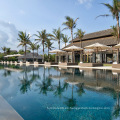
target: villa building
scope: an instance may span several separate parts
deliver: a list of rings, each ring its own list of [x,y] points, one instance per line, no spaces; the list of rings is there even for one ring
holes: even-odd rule
[[[65,47],[70,47],[70,46],[74,45],[80,47],[84,48],[84,47],[92,44],[97,43],[103,44],[109,46],[113,46],[117,44],[117,39],[112,34],[113,30],[112,29],[109,29],[105,30],[97,32],[87,34],[86,33],[81,41],[79,38],[75,38],[73,41],[73,44],[72,43],[71,41],[70,44]],[[97,52],[97,56],[96,53],[96,51],[92,50],[84,50],[83,55],[83,62],[93,62],[93,63],[95,62],[110,63],[114,62],[116,58],[116,51],[112,48],[109,50],[102,51],[104,50],[102,50]],[[75,62],[79,62],[80,60],[80,51],[76,51],[75,54]],[[66,58],[66,55],[62,54],[61,57],[61,61],[64,62]],[[67,61],[71,62],[71,53],[68,53],[69,57],[68,58],[69,60]]]
[[[26,56],[26,61],[31,62],[33,62],[33,53],[27,53]],[[42,62],[42,56],[37,54],[38,53],[34,53],[34,61]],[[25,60],[25,55],[23,56],[19,56],[18,58],[18,62],[22,61],[23,63]]]

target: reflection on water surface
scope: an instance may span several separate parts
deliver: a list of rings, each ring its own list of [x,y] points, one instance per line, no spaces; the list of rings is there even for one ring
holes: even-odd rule
[[[120,92],[119,94],[120,88],[120,71],[100,70],[85,69],[81,69],[52,67],[34,66],[26,66],[4,65],[0,64],[0,77],[1,75],[0,84],[0,93],[17,112],[26,120],[38,120],[42,119],[47,120],[49,119],[54,120],[60,119],[69,120],[79,120],[77,119],[84,120],[103,120],[120,119],[120,113],[119,100]]]

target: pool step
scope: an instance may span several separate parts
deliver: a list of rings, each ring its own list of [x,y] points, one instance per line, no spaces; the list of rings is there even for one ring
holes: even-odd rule
[[[1,96],[0,97],[0,120],[23,120],[23,118],[13,109],[15,108],[11,108],[13,107]]]

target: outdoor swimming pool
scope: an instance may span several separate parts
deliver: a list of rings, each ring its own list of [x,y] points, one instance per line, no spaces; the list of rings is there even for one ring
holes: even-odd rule
[[[109,120],[120,119],[120,115],[119,113],[120,109],[119,104],[119,97],[120,95],[118,91],[120,90],[119,71],[94,70],[90,69],[67,68],[51,67],[45,67],[41,66],[37,67],[31,66],[25,67],[27,66],[4,65],[0,64],[0,93],[15,110],[26,120]]]

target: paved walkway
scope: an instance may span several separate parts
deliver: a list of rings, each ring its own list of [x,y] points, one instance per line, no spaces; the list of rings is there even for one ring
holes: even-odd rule
[[[12,105],[11,107],[9,103],[8,105],[8,103],[1,95],[0,98],[0,120],[23,120],[23,119],[12,107]]]
[[[120,67],[119,69],[117,68],[112,68],[112,66],[107,66],[93,67],[82,67],[78,65],[75,65],[71,66],[73,65],[68,66],[56,65],[52,65],[38,64],[33,64],[26,65],[27,64],[23,63],[22,65],[30,66],[28,65],[34,65],[35,67],[42,66],[49,67],[53,66],[63,68],[71,68],[69,67],[74,68],[79,68],[84,69],[82,68],[93,69],[100,69],[113,70],[120,70]],[[19,62],[18,64],[20,64]],[[17,65],[16,63],[15,65]],[[1,63],[1,62],[0,61],[0,63]]]

